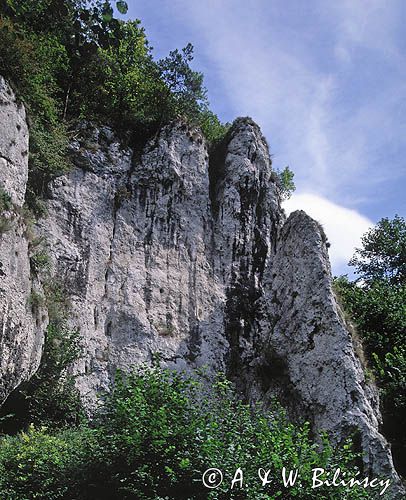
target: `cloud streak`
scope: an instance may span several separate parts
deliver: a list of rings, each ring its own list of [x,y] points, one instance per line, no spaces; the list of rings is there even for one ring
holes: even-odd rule
[[[396,145],[392,131],[404,128],[404,120],[396,111],[406,99],[404,61],[396,45],[396,34],[402,7],[397,1],[383,7],[382,1],[351,1],[333,3],[315,2],[313,10],[304,8],[302,2],[290,3],[290,9],[280,2],[272,2],[272,9],[266,1],[238,2],[175,2],[176,8],[181,10],[184,22],[203,38],[199,50],[204,51],[204,59],[212,61],[215,75],[210,81],[221,87],[221,91],[215,94],[215,108],[219,99],[228,101],[229,116],[249,114],[259,122],[270,141],[277,164],[289,163],[303,189],[310,189],[354,208],[369,196],[369,188],[399,174],[388,164],[385,176],[381,167],[388,153],[393,155]],[[382,74],[376,74],[382,66]],[[384,83],[378,86],[378,79]]]

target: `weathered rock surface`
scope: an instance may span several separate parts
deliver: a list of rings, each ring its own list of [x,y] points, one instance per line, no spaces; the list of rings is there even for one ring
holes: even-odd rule
[[[87,141],[99,146],[91,155],[80,143],[74,144],[76,167],[70,175],[59,178],[50,186],[49,215],[40,226],[47,239],[55,271],[69,293],[71,304],[71,324],[80,328],[85,341],[87,354],[79,369],[86,375],[79,382],[83,393],[93,399],[97,390],[107,387],[117,367],[127,368],[142,362],[150,362],[157,353],[167,364],[182,367],[206,363],[224,370],[223,310],[225,299],[224,287],[213,271],[212,237],[213,233],[209,199],[208,152],[198,131],[186,133],[186,126],[165,128],[155,144],[150,144],[139,163],[132,165],[132,151],[120,148],[107,129],[88,131]]]
[[[11,196],[14,203],[19,206],[23,206],[28,175],[28,130],[24,106],[18,102],[14,93],[10,86],[5,82],[4,78],[0,76],[0,183],[3,187]]]
[[[18,103],[12,90],[0,76],[0,188],[2,196],[9,195],[12,201],[0,213],[0,405],[14,388],[27,379],[35,372],[39,365],[47,317],[46,311],[38,305],[34,307],[31,298],[36,289],[40,290],[40,286],[30,275],[29,244],[26,237],[26,226],[20,211],[24,200],[28,173],[28,132],[24,107]]]
[[[377,476],[382,475],[395,478],[388,444],[378,432],[380,420],[378,396],[375,386],[366,380],[360,359],[356,355],[351,335],[346,326],[344,318],[332,290],[331,273],[326,244],[327,239],[321,226],[302,211],[293,212],[284,225],[278,239],[274,258],[264,277],[263,316],[261,324],[265,337],[264,366],[278,365],[279,371],[276,377],[270,377],[268,391],[273,394],[276,388],[278,396],[295,412],[311,421],[314,428],[327,430],[337,441],[353,433],[355,440],[359,440],[367,469]]]
[[[327,429],[338,441],[356,430],[370,472],[396,478],[388,445],[378,431],[380,417],[376,389],[367,383],[348,330],[331,289],[331,276],[324,233],[317,223],[299,211],[285,219],[266,144],[257,125],[249,119],[237,119],[223,143],[210,156],[200,131],[179,122],[166,127],[147,144],[139,158],[107,128],[83,124],[72,147],[73,170],[49,184],[47,204],[48,215],[38,223],[38,231],[45,237],[52,264],[52,282],[64,289],[70,300],[69,325],[80,330],[85,354],[78,364],[78,386],[89,407],[95,404],[98,391],[109,387],[117,368],[127,369],[158,357],[166,364],[183,370],[206,366],[209,373],[223,369],[248,399],[269,401],[275,394],[284,402],[292,418],[308,418],[316,429]],[[16,332],[6,327],[9,349],[8,366],[23,366],[29,352],[35,368],[41,339],[24,301],[31,285],[27,247],[18,249],[18,274],[8,258],[8,287],[0,298],[0,308],[14,307],[27,322]],[[21,203],[26,173],[14,180],[11,154],[5,152],[10,161],[1,180]],[[17,233],[2,248],[11,252],[25,241],[23,234]],[[18,349],[23,329],[26,334],[23,357]],[[18,382],[18,377],[7,386],[9,392]]]

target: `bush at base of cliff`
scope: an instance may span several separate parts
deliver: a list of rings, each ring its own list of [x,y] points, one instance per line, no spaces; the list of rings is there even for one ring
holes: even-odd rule
[[[69,373],[69,369],[74,362],[78,360],[81,354],[81,349],[79,343],[79,336],[77,331],[66,328],[62,322],[52,322],[47,329],[44,349],[39,369],[31,379],[12,392],[0,410],[0,432],[11,434],[27,429],[30,424],[59,429],[63,427],[78,425],[86,419],[78,391],[75,385],[75,378]]]
[[[8,436],[0,437],[0,498],[10,500],[17,500],[38,499],[47,500],[75,498],[69,495],[70,486],[69,480],[66,476],[73,468],[76,459],[79,465],[81,458],[77,455],[83,450],[87,436],[85,431],[65,431],[58,434],[51,434],[47,432],[46,428],[36,429],[31,425],[27,431],[16,436]]]
[[[364,490],[346,491],[343,487],[311,490],[311,468],[322,467],[330,471],[339,466],[344,471],[355,473],[357,469],[353,463],[356,458],[348,444],[340,450],[333,450],[324,436],[322,449],[311,440],[308,424],[299,427],[288,423],[282,410],[275,404],[273,411],[264,411],[259,408],[252,409],[239,400],[226,380],[220,377],[214,384],[205,384],[192,377],[165,370],[144,368],[125,378],[119,375],[113,392],[107,399],[103,411],[94,422],[92,428],[86,427],[50,433],[45,428],[37,429],[30,427],[26,433],[0,439],[0,498],[19,500],[29,498],[90,500],[95,499],[199,499],[210,498],[214,499],[309,498],[349,499],[366,498]],[[224,483],[218,490],[210,490],[202,485],[202,475],[209,467],[217,467],[224,472]],[[281,468],[300,469],[300,478],[294,487],[284,488],[281,479]],[[231,490],[231,480],[238,466],[242,469],[248,486]],[[267,468],[272,484],[263,487],[258,478],[259,467]]]

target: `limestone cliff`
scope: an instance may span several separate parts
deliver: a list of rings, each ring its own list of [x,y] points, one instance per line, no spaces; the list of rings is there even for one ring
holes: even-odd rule
[[[24,218],[23,206],[28,175],[28,132],[24,107],[18,103],[13,91],[0,76],[0,196],[7,201],[0,214],[0,405],[8,394],[22,382],[28,379],[38,368],[40,362],[43,339],[47,321],[47,311],[31,300],[38,292],[40,285],[30,272],[29,245],[27,237],[27,228]]]
[[[327,429],[337,441],[357,430],[368,470],[396,479],[389,447],[378,431],[380,417],[376,389],[367,381],[332,290],[326,238],[319,224],[302,212],[295,212],[286,220],[267,145],[257,125],[249,119],[237,119],[222,144],[211,155],[199,130],[179,122],[166,127],[145,146],[141,155],[121,143],[109,128],[82,124],[71,146],[73,169],[49,184],[46,203],[47,215],[38,222],[36,232],[43,237],[51,260],[52,281],[62,287],[69,298],[69,322],[80,330],[85,355],[76,368],[80,376],[77,382],[84,400],[91,408],[99,390],[108,388],[118,367],[129,370],[135,364],[152,361],[157,355],[169,366],[185,370],[206,366],[210,373],[223,369],[248,399],[268,401],[275,395],[284,402],[292,418],[308,418],[316,429]],[[29,304],[30,291],[41,286],[30,272],[29,250],[22,215],[15,209],[13,227],[0,235],[0,350],[0,396],[2,400],[37,368],[47,315]],[[28,135],[24,112],[2,79],[0,115],[0,184],[11,195],[16,208],[23,204],[27,173]]]

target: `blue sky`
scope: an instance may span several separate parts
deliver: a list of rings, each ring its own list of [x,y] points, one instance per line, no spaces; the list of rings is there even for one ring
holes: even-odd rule
[[[203,72],[212,109],[224,121],[231,121],[238,116],[251,116],[261,127],[269,142],[275,168],[289,165],[294,172],[297,191],[285,207],[288,211],[301,208],[323,223],[331,243],[330,254],[334,273],[348,272],[346,265],[361,234],[382,217],[392,217],[397,213],[404,216],[406,211],[406,26],[406,2],[402,0],[250,0],[129,0],[129,17],[141,19],[156,57],[162,57],[175,48],[180,48],[191,42],[195,48],[194,68]]]

